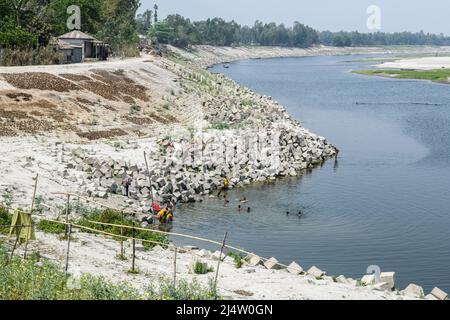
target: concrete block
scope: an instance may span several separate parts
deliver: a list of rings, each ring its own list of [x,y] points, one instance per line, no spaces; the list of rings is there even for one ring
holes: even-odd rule
[[[422,287],[415,284],[411,283],[402,291],[402,293],[408,296],[415,297],[420,297],[424,296],[424,291]]]
[[[272,270],[277,270],[282,269],[282,266],[280,266],[276,258],[273,257],[268,260],[264,262],[264,265],[267,269]]]
[[[381,282],[384,282],[390,285],[390,288],[391,290],[395,288],[395,272],[382,272],[380,275]]]
[[[221,251],[216,251],[211,255],[212,259],[217,260],[221,259],[220,260],[222,261],[226,258],[225,254],[220,252]]]
[[[315,266],[312,266],[307,272],[307,274],[309,274],[317,278],[319,278],[325,275],[326,273]]]
[[[348,280],[344,277],[346,276],[341,275],[337,277],[335,278],[337,279],[335,279],[337,283],[345,284],[349,283],[347,282]]]
[[[388,291],[392,290],[391,284],[386,282],[382,282],[375,284],[372,288],[373,290],[384,291]]]
[[[303,268],[295,262],[293,262],[288,266],[287,271],[293,274],[297,275],[303,272]]]
[[[442,290],[437,287],[436,287],[431,291],[431,295],[432,295],[438,299],[441,300],[447,300],[448,298],[448,294]]]
[[[249,265],[252,266],[256,266],[262,264],[262,261],[260,257],[256,255],[251,255],[248,259]]]
[[[195,253],[197,256],[205,258],[210,256],[210,252],[204,249],[200,250]]]
[[[427,300],[433,300],[438,301],[439,299],[435,297],[435,296],[430,293],[431,294],[426,295],[424,298]]]
[[[375,275],[371,274],[373,275],[367,275],[363,276],[363,279],[362,277],[361,282],[365,285],[372,285],[376,284],[376,279]]]

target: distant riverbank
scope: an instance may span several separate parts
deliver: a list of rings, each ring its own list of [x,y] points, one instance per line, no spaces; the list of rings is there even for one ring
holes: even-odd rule
[[[450,47],[418,46],[394,46],[372,47],[343,47],[315,46],[308,48],[269,47],[257,46],[252,47],[248,46],[236,47],[219,47],[202,45],[200,46],[194,46],[189,50],[184,50],[169,46],[170,50],[176,53],[200,67],[205,68],[218,64],[240,60],[269,58],[292,57],[325,56],[348,55],[383,54],[408,55],[415,55],[419,56],[439,52],[442,54],[450,54]]]

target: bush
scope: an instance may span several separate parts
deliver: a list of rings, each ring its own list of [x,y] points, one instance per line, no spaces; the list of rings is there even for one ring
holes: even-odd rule
[[[210,300],[219,298],[211,282],[209,288],[204,288],[196,282],[191,283],[181,280],[175,288],[170,280],[161,278],[157,284],[149,286],[143,294],[126,282],[114,284],[103,277],[99,277],[88,274],[84,274],[78,281],[67,277],[63,271],[59,269],[57,265],[41,259],[39,253],[33,253],[28,261],[15,257],[9,262],[9,256],[4,247],[0,246],[0,300],[142,300],[146,299],[153,300]]]
[[[37,228],[42,231],[46,233],[57,234],[61,234],[65,233],[66,227],[66,225],[45,220],[41,220],[37,225]]]
[[[196,261],[193,266],[193,270],[195,274],[201,274],[199,275],[210,273],[208,272],[212,272],[215,270],[211,267],[209,267],[207,263],[203,263],[198,261]]]
[[[23,260],[19,258],[14,258],[8,263],[9,256],[4,248],[0,246],[0,299],[7,300],[65,300],[69,299],[74,300],[116,300],[137,299],[141,298],[140,294],[128,284],[123,283],[118,285],[113,284],[101,277],[97,277],[87,274],[82,276],[76,288],[69,288],[66,275],[55,264],[45,261],[37,263],[36,259]]]
[[[243,256],[239,253],[230,252],[229,251],[228,256],[234,259],[235,264],[236,268],[241,268],[243,264]]]
[[[187,281],[183,280],[178,281],[175,288],[171,279],[160,278],[158,285],[152,285],[147,288],[145,292],[146,299],[151,300],[217,300],[222,298],[217,293],[211,278],[210,280],[208,288],[204,288],[196,281],[189,283]]]
[[[9,233],[10,228],[7,226],[10,226],[12,222],[12,217],[9,213],[9,212],[6,208],[0,207],[0,233],[6,234]]]
[[[50,46],[46,47],[41,47],[37,49],[28,48],[16,49],[10,48],[4,49],[0,55],[0,65],[7,66],[16,66],[39,65],[45,65],[58,64],[62,63],[63,59],[63,54]]]
[[[121,225],[132,226],[136,226],[135,222],[125,218],[122,222],[122,217],[121,213],[116,211],[110,210],[103,211],[95,211],[89,214],[85,215],[81,220],[76,223],[79,225],[114,234],[121,235],[121,227],[116,227],[96,224],[89,221],[101,222],[104,223]],[[123,235],[129,237],[134,237],[138,239],[161,242],[163,245],[169,243],[168,237],[166,235],[149,231],[139,230],[135,230],[135,234],[131,228],[123,228]],[[156,244],[145,242],[143,242],[144,247],[147,249],[153,248]],[[120,241],[120,236],[115,239]]]

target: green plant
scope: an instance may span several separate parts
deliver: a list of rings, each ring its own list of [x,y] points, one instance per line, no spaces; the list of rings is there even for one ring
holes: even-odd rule
[[[210,128],[212,129],[221,130],[226,130],[231,128],[231,125],[227,123],[223,122],[219,122],[221,123],[213,123]]]
[[[235,265],[238,269],[242,267],[243,263],[243,257],[240,253],[228,252],[228,256],[234,259]]]
[[[209,279],[209,283],[207,288],[205,288],[196,281],[190,283],[184,280],[178,281],[175,287],[171,279],[164,278],[160,278],[156,284],[152,284],[146,288],[144,296],[149,300],[218,300],[223,299],[218,294],[212,279]]]
[[[9,213],[9,212],[6,208],[0,207],[0,233],[6,234],[9,233],[9,226],[11,225],[12,221],[12,217]]]
[[[45,233],[56,234],[60,235],[65,233],[66,229],[66,225],[62,224],[63,223],[58,223],[45,220],[40,220],[37,225],[37,228]]]
[[[193,266],[193,270],[195,274],[199,274],[201,275],[206,274],[210,272],[214,272],[214,270],[211,266],[210,268],[207,263],[203,263],[199,261],[196,261]]]
[[[130,108],[130,114],[135,114],[140,112],[141,111],[141,107],[138,105],[132,105]]]
[[[2,198],[3,198],[2,204],[7,207],[10,207],[12,203],[13,199],[13,196],[11,192],[4,192],[6,193],[2,194]]]
[[[0,245],[0,299],[5,300],[143,300],[147,299],[156,300],[203,300],[220,299],[211,281],[208,288],[204,288],[196,282],[189,283],[181,279],[174,288],[171,280],[162,278],[150,285],[143,294],[126,282],[113,283],[103,277],[85,274],[79,279],[68,278],[64,272],[55,264],[40,257],[40,253],[32,253],[27,261],[16,256],[9,262],[9,255],[6,249]],[[76,280],[76,285],[71,284]]]
[[[127,237],[132,237],[143,240],[143,245],[146,250],[153,248],[156,244],[147,242],[145,240],[158,242],[163,246],[169,243],[168,237],[166,235],[149,231],[141,230],[134,230],[131,228],[122,228],[114,226],[100,225],[93,222],[130,226],[136,226],[134,221],[133,221],[125,217],[122,221],[122,214],[119,212],[111,210],[106,210],[102,211],[95,211],[86,214],[76,223],[82,226],[114,234],[119,236],[123,232],[122,234]],[[115,240],[121,240],[121,237],[116,237]],[[91,233],[94,231],[85,231]]]

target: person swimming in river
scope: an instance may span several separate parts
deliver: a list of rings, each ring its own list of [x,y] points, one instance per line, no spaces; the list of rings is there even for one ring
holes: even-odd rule
[[[246,197],[242,197],[240,200],[239,199],[240,203],[244,203],[242,204],[247,203],[249,202]]]

